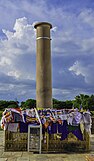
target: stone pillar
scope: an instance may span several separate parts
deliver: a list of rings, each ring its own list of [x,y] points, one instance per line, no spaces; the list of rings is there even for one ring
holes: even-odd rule
[[[37,48],[36,59],[36,107],[39,108],[47,108],[52,107],[52,82],[51,65],[51,55],[50,40],[51,42],[50,35],[50,30],[52,27],[52,25],[46,22],[39,22],[41,23],[36,23],[34,27],[35,27],[37,33],[36,36],[37,47],[35,48]]]

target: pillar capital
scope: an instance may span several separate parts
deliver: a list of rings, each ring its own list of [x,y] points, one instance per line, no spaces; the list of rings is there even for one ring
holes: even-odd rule
[[[36,23],[34,26],[35,30],[38,26],[50,26],[50,30],[52,27],[52,25],[50,23],[46,22],[38,22],[40,23]]]

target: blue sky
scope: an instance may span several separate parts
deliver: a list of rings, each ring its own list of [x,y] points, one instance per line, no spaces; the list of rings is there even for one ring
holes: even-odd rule
[[[60,100],[65,100],[74,99],[75,96],[81,94],[79,93],[90,94],[88,95],[94,94],[94,31],[94,0],[31,0],[0,0],[0,99],[13,100],[18,99],[18,101],[22,101],[31,98],[36,98],[36,46],[35,33],[34,26],[35,22],[46,21],[51,23],[53,27],[51,31],[51,35],[52,39],[51,44],[52,68],[53,97]]]

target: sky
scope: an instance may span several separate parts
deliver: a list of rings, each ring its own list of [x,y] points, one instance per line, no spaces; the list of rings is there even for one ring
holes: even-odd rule
[[[52,97],[61,100],[71,100],[81,93],[90,95],[94,93],[94,0],[0,0],[0,100],[15,100],[22,101],[26,100],[30,98],[36,98],[36,32],[34,28],[34,23],[39,22],[46,21],[52,24],[53,28],[51,30],[51,50],[52,72]]]

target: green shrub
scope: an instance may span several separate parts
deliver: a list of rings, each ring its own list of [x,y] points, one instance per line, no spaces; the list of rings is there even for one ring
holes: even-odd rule
[[[91,116],[94,116],[94,111],[89,111],[91,112]]]
[[[1,119],[3,111],[0,111],[0,119]]]

